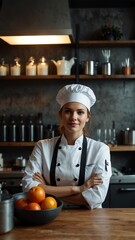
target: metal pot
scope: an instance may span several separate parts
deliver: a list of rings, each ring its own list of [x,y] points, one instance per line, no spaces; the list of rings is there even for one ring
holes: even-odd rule
[[[16,160],[16,167],[23,168],[27,167],[26,166],[26,159],[21,156],[22,157],[17,157]]]
[[[110,62],[106,62],[102,64],[102,74],[105,75],[111,75],[112,73],[112,64]]]
[[[86,61],[85,66],[85,72],[86,76],[87,74],[92,75],[94,75],[94,61]]]
[[[6,233],[12,230],[14,226],[14,200],[12,195],[11,195],[7,192],[2,192],[1,188],[2,186],[2,184],[0,184],[0,234]]]
[[[135,130],[130,130],[128,127],[127,129],[123,131],[123,133],[124,137],[123,135],[124,143],[126,145],[135,145]]]

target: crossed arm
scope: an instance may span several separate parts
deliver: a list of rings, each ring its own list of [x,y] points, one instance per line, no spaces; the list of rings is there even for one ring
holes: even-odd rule
[[[41,175],[41,174],[37,172],[33,176],[33,180],[35,180],[39,182],[39,186],[40,186],[44,189],[47,194],[51,194],[56,196],[57,197],[62,198],[60,199],[71,204],[82,205],[86,205],[87,203],[83,197],[82,194],[82,192],[97,185],[99,185],[103,183],[102,178],[98,176],[94,173],[83,185],[79,186],[53,186],[47,185],[44,179]]]

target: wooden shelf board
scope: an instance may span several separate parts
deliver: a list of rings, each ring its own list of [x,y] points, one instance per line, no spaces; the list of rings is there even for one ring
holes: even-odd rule
[[[82,79],[135,79],[135,74],[128,75],[118,74],[107,75],[103,75],[97,74],[99,75],[80,75],[79,78]]]
[[[0,76],[0,80],[31,80],[29,79],[35,80],[33,79],[37,80],[40,79],[38,80],[42,79],[40,80],[55,79],[69,79],[67,78],[71,79],[74,79],[75,77],[75,75],[59,75],[61,76],[57,75],[54,75],[40,76],[35,75],[37,76],[30,76],[22,75],[20,76]]]
[[[93,47],[97,46],[96,47],[104,46],[108,47],[106,46],[117,47],[126,47],[135,46],[135,40],[83,40],[79,41],[80,48],[81,47]]]
[[[18,80],[16,81],[25,80],[41,80],[45,81],[49,79],[50,80],[57,79],[55,80],[60,79],[58,80],[63,79],[75,79],[76,77],[76,75],[66,75],[61,76],[55,75],[39,76],[28,76],[23,75],[19,76],[0,76],[0,81],[5,80],[3,81],[8,80]],[[99,74],[97,75],[90,75],[80,74],[79,77],[79,79],[135,79],[135,74],[127,75],[120,74],[104,75]]]
[[[0,147],[34,147],[36,143],[37,142],[0,142]]]
[[[117,145],[115,146],[109,145],[111,153],[112,152],[118,152],[122,151],[120,152],[127,151],[135,151],[135,144],[134,146],[132,145],[133,146],[129,145]]]

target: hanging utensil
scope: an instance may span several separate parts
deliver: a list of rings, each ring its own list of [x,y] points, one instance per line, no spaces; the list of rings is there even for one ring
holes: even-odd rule
[[[109,50],[105,50],[107,49],[103,50],[102,49],[102,54],[105,59],[105,62],[109,62],[110,58],[111,51]]]

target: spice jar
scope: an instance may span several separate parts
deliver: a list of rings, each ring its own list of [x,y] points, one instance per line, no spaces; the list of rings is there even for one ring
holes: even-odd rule
[[[37,75],[44,76],[44,75],[48,75],[48,65],[46,61],[45,57],[41,57],[37,66]]]
[[[14,60],[14,64],[12,65],[10,70],[11,76],[20,76],[21,75],[21,71],[20,58],[16,57]]]
[[[35,76],[36,74],[36,66],[35,59],[32,57],[30,57],[27,64],[26,65],[26,75],[29,76]]]
[[[0,76],[7,76],[8,74],[8,72],[9,68],[7,64],[5,64],[5,62],[4,58],[1,59],[0,70]]]

